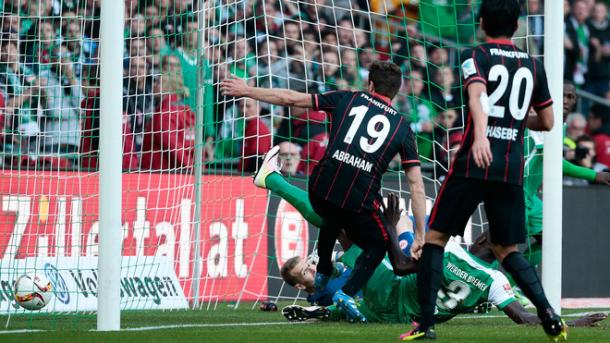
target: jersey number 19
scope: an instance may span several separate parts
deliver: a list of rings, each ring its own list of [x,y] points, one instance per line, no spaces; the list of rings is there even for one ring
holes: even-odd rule
[[[374,153],[382,146],[390,131],[390,123],[386,116],[381,113],[370,118],[367,125],[367,133],[371,138],[364,137],[360,137],[359,143],[362,150],[368,153]],[[351,144],[358,130],[362,123],[365,116],[368,111],[368,106],[358,106],[352,108],[348,115],[350,117],[354,116],[355,117],[350,126],[344,139],[344,143]]]

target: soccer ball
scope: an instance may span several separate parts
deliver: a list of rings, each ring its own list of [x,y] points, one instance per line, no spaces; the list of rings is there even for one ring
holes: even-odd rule
[[[16,280],[14,292],[16,302],[25,309],[30,310],[40,310],[50,302],[53,296],[52,285],[50,281],[41,275],[22,275]]]

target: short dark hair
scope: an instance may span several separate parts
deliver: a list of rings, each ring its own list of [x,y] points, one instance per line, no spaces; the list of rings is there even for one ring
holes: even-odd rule
[[[590,117],[595,117],[593,118],[601,119],[603,125],[604,124],[610,122],[610,108],[605,106],[601,104],[596,104],[590,107]]]
[[[374,61],[371,65],[369,71],[369,82],[373,82],[375,90],[375,92],[388,97],[392,99],[398,92],[401,86],[402,78],[402,73],[400,68],[395,64],[391,62],[379,61]]]
[[[517,29],[520,12],[520,7],[517,0],[484,0],[481,4],[479,14],[483,21],[483,29],[488,36],[493,37],[500,37],[502,36],[511,37]]]
[[[291,286],[295,286],[300,281],[291,273],[292,271],[300,261],[300,256],[296,256],[287,260],[282,266],[280,271],[282,279]]]

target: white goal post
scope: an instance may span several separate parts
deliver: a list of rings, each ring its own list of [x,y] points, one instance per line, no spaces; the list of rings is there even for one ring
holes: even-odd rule
[[[549,89],[554,102],[553,107],[555,118],[555,124],[552,130],[546,134],[543,162],[543,227],[544,231],[542,253],[542,281],[548,299],[552,307],[560,314],[561,311],[562,259],[562,203],[563,185],[562,180],[563,138],[563,37],[564,33],[563,12],[563,2],[546,0],[544,5],[545,31],[544,42],[544,63],[548,79]]]
[[[98,331],[113,331],[120,330],[120,289],[122,234],[122,170],[121,161],[122,151],[123,95],[122,91],[123,77],[122,69],[116,67],[123,64],[124,24],[124,0],[105,0],[101,2],[100,57],[101,96],[100,107],[100,145],[99,208],[99,256],[98,260],[99,282],[97,326]]]

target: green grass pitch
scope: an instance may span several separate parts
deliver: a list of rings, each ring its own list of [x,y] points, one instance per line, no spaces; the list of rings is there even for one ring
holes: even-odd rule
[[[280,312],[262,312],[257,309],[253,310],[251,305],[243,304],[237,310],[223,303],[215,310],[187,311],[125,311],[122,315],[122,325],[123,331],[107,333],[95,332],[96,319],[95,315],[72,314],[66,315],[49,314],[19,315],[11,317],[9,328],[3,328],[8,318],[0,315],[0,342],[60,342],[64,343],[81,342],[143,342],[147,343],[160,342],[268,342],[272,343],[325,342],[397,342],[399,335],[408,329],[407,325],[387,324],[370,324],[366,325],[328,322],[290,324],[286,322]],[[508,319],[501,317],[499,312],[494,312],[482,318],[478,315],[464,315],[443,324],[437,325],[438,342],[472,343],[485,342],[501,343],[506,342],[548,342],[540,326],[517,326]],[[610,321],[605,321],[597,328],[570,328],[568,342],[610,342]],[[15,333],[14,330],[45,330],[38,332],[29,332]],[[582,311],[573,310],[564,312],[568,314]]]

